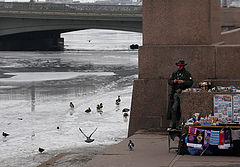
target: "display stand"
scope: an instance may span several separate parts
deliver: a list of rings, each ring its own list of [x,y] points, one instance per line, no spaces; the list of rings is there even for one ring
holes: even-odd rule
[[[229,129],[230,130],[235,130],[240,129],[240,125],[238,124],[227,124],[225,125],[185,125],[183,129],[182,134],[187,134],[188,128],[191,127],[197,128],[199,129],[212,130],[217,131]],[[240,154],[240,141],[235,141],[237,140],[233,141],[231,140],[232,145],[233,147],[232,146],[233,155],[237,155]],[[202,153],[199,155],[203,155],[203,154],[207,149],[208,148],[204,149]],[[179,150],[182,150],[181,145],[179,145]]]
[[[224,129],[222,128],[229,129],[240,129],[240,125],[185,125],[185,129],[184,127],[185,131],[188,127],[192,127],[204,129],[213,129],[211,130],[220,129]]]

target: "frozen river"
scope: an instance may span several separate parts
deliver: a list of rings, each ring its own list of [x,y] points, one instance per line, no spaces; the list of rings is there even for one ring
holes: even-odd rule
[[[65,47],[66,51],[60,52],[0,52],[0,125],[0,133],[5,132],[11,134],[6,137],[1,136],[0,147],[0,167],[15,166],[33,167],[39,165],[58,153],[65,152],[80,152],[92,147],[101,149],[108,145],[117,143],[127,137],[129,117],[123,117],[122,108],[130,108],[131,104],[132,88],[133,80],[137,78],[138,62],[137,51],[128,50],[130,44],[141,44],[141,34],[128,32],[100,30],[85,30],[61,35],[65,38]],[[78,129],[80,127],[86,134],[90,134],[95,128],[98,128],[92,137],[96,140],[89,144],[84,142],[85,138]],[[96,105],[103,102],[103,113],[96,112]],[[119,94],[121,98],[121,102],[119,106],[115,106],[115,100]],[[38,151],[39,147],[45,148],[45,152],[41,155]],[[89,106],[92,110],[91,114],[84,112]],[[75,105],[74,110],[69,107],[70,101]]]

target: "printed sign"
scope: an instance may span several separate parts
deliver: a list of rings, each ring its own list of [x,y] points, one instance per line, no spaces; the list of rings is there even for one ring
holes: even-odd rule
[[[232,122],[233,120],[233,99],[232,95],[228,94],[216,94],[214,97],[214,116],[218,117],[218,119],[224,122]]]

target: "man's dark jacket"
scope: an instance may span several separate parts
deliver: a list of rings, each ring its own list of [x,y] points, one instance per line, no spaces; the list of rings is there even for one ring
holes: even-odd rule
[[[169,95],[169,101],[167,117],[168,120],[171,120],[171,109],[174,102],[174,92],[175,94],[177,90],[181,90],[181,91],[191,87],[193,83],[193,81],[191,75],[185,68],[182,69],[177,71],[172,73],[172,74],[168,80],[168,84],[173,87],[172,88],[171,93]],[[181,113],[180,106],[179,104],[177,111],[177,120],[180,120],[181,116]],[[175,85],[174,80],[181,80],[185,81],[181,84],[176,84]]]

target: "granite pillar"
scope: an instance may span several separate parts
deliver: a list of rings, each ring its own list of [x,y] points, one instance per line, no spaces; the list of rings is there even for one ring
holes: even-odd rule
[[[166,119],[168,100],[168,94],[169,88],[167,82],[168,77],[172,72],[177,70],[175,63],[180,59],[184,59],[188,64],[185,68],[192,73],[194,80],[200,80],[203,78],[216,78],[216,62],[217,52],[222,55],[223,49],[215,47],[222,41],[220,33],[221,32],[220,15],[220,0],[143,0],[143,45],[139,50],[139,79],[134,82],[132,100],[131,113],[128,136],[131,135],[139,129],[159,129],[165,132],[169,122]]]

